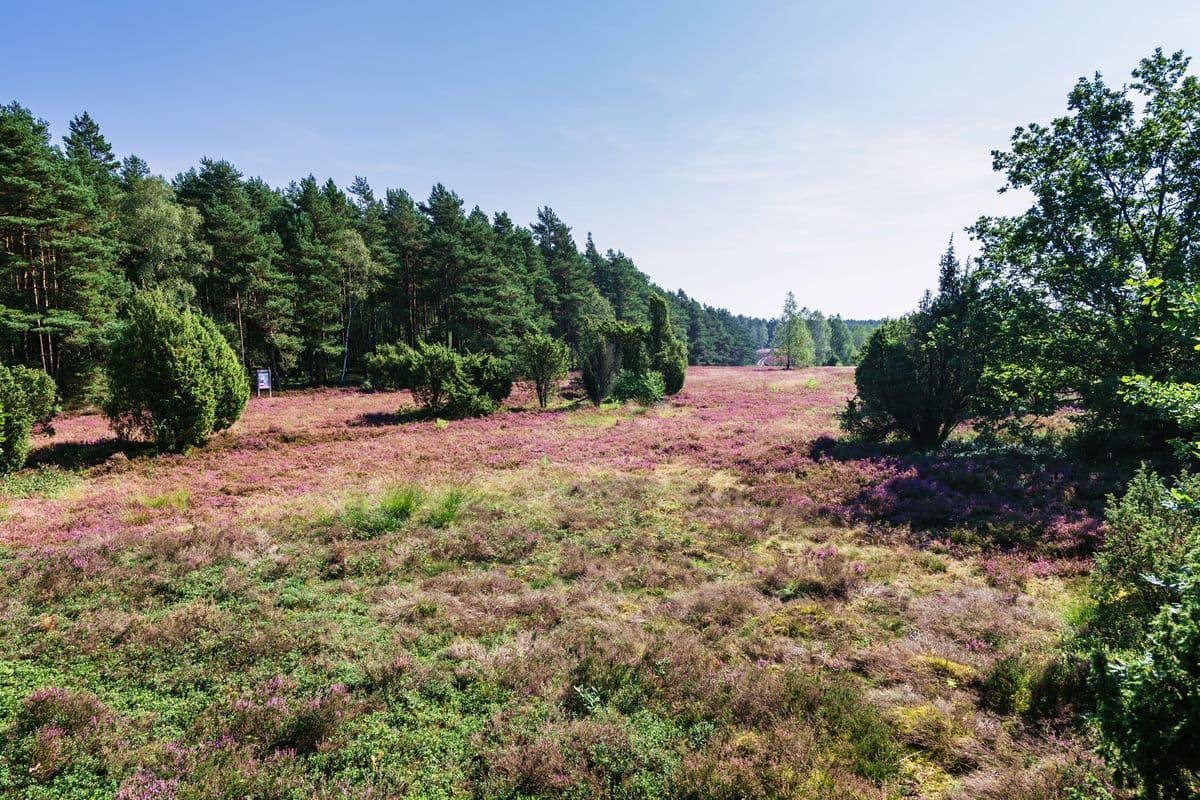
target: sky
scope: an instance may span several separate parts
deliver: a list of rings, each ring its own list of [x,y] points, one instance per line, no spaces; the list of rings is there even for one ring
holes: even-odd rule
[[[0,15],[10,32],[0,50],[0,102],[18,101],[63,135],[72,116],[88,110],[120,156],[135,152],[168,179],[207,156],[229,160],[245,173],[281,187],[310,173],[346,186],[360,174],[377,190],[400,186],[421,200],[438,181],[489,213],[502,209],[526,224],[546,204],[571,226],[581,247],[589,231],[600,249],[624,250],[655,283],[738,313],[774,317],[790,289],[800,304],[856,319],[903,314],[936,279],[936,262],[952,233],[961,256],[974,252],[964,229],[982,215],[1020,213],[1029,198],[998,191],[1004,179],[991,170],[991,151],[1005,147],[1015,126],[1064,115],[1067,95],[1078,78],[1099,72],[1116,85],[1155,47],[1200,55],[1200,2],[820,2],[564,2],[524,3],[17,2],[0,0]]]

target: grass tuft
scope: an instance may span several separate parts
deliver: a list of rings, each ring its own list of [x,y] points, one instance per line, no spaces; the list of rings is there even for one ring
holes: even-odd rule
[[[448,527],[454,524],[467,500],[466,493],[460,489],[451,489],[438,497],[427,511],[424,521],[431,527],[440,529]]]
[[[417,512],[424,500],[423,493],[415,486],[402,486],[385,489],[373,503],[369,504],[361,499],[350,504],[342,513],[342,523],[358,538],[370,538],[377,535],[398,530]]]
[[[160,494],[140,498],[138,502],[142,507],[158,509],[173,508],[182,511],[188,507],[189,499],[189,492],[187,488],[181,487],[174,490]]]

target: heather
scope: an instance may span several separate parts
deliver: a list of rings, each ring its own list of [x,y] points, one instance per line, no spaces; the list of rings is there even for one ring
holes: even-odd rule
[[[250,399],[242,419],[187,455],[155,455],[114,442],[102,416],[76,413],[56,422],[56,436],[35,435],[31,465],[0,484],[3,659],[0,663],[0,783],[11,796],[156,798],[243,797],[1069,797],[1110,780],[1079,717],[1084,666],[1063,652],[1114,478],[1049,444],[1017,450],[962,442],[934,456],[835,442],[836,416],[853,390],[853,371],[690,368],[683,391],[654,406],[589,403],[571,389],[542,412],[533,389],[520,383],[492,416],[459,420],[412,419],[409,393],[321,390]]]

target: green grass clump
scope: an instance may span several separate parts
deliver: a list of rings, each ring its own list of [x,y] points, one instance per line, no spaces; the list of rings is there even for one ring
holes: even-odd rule
[[[426,513],[425,523],[434,528],[446,528],[453,524],[457,519],[467,499],[466,493],[460,489],[452,489],[439,496]]]
[[[347,507],[342,514],[342,523],[359,538],[367,538],[399,529],[413,516],[423,503],[424,497],[419,488],[411,486],[392,487],[383,491],[373,503],[369,504],[362,500],[358,500]]]
[[[189,500],[189,492],[187,488],[182,487],[175,490],[158,495],[141,498],[138,503],[144,507],[158,509],[165,508],[173,508],[179,510],[186,510]]]

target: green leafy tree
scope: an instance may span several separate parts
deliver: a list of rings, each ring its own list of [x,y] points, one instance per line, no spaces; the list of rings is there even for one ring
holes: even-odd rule
[[[813,363],[820,365],[825,365],[833,354],[831,343],[832,331],[830,323],[823,313],[818,310],[803,309],[802,315],[811,337],[813,349]]]
[[[183,452],[207,440],[213,431],[229,427],[239,417],[248,396],[248,383],[236,355],[211,321],[188,309],[178,310],[161,292],[140,292],[130,299],[128,317],[115,336],[107,365],[109,392],[103,407],[119,437],[127,439],[137,434],[153,440],[162,452]]]
[[[775,339],[773,343],[773,359],[776,364],[781,364],[787,369],[812,365],[815,355],[809,326],[803,316],[798,312],[794,295],[790,290],[786,296],[782,314],[776,329]]]
[[[854,363],[856,350],[850,330],[840,315],[836,315],[829,319],[830,331],[830,347],[833,357],[836,358],[838,364],[847,365]]]
[[[544,410],[548,405],[549,401],[557,392],[559,382],[567,375],[570,362],[570,351],[566,344],[555,339],[548,334],[538,333],[529,333],[522,338],[517,355],[518,371],[521,376],[533,383],[539,406]]]
[[[195,281],[212,255],[211,247],[198,237],[202,218],[196,209],[179,204],[170,185],[158,177],[145,177],[136,169],[125,171],[117,213],[121,253],[120,261],[128,282],[138,289],[160,288],[183,301],[190,301],[195,295]]]
[[[1024,384],[1023,395],[1046,399],[1042,412],[1062,397],[1074,396],[1085,411],[1088,427],[1109,448],[1123,436],[1156,443],[1175,435],[1175,429],[1148,410],[1122,401],[1122,377],[1135,375],[1158,381],[1196,372],[1198,357],[1185,337],[1161,325],[1130,285],[1151,279],[1194,285],[1200,272],[1194,237],[1200,212],[1200,182],[1196,178],[1200,147],[1194,132],[1200,125],[1200,82],[1188,72],[1188,59],[1181,54],[1167,55],[1160,50],[1141,62],[1127,85],[1113,88],[1098,75],[1078,82],[1068,98],[1068,114],[1049,123],[1016,128],[1009,151],[994,153],[994,168],[1007,176],[1006,188],[1027,190],[1034,198],[1029,211],[1012,218],[981,218],[973,228],[1000,296],[1026,312],[1005,315],[1017,321],[1000,329],[993,359],[1003,362],[994,370],[1012,385]]]

